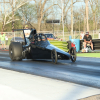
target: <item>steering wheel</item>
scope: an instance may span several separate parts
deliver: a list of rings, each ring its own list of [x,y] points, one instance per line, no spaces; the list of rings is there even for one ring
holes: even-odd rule
[[[47,38],[45,34],[41,33],[39,35],[41,38],[42,40],[42,36],[44,36],[46,41],[47,39]]]
[[[34,34],[33,37],[32,41],[36,43],[37,43],[37,42],[42,40],[40,36],[38,34]]]

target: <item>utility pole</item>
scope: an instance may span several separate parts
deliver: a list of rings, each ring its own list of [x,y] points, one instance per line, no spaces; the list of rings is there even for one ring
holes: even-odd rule
[[[54,14],[53,14],[52,18],[52,22],[53,32],[54,37],[55,35],[54,29],[54,25],[53,21],[54,17],[53,18]],[[52,0],[53,10],[54,12],[54,0]]]
[[[71,35],[73,39],[73,0],[71,0]]]
[[[14,5],[13,0],[11,1],[12,11],[12,31],[14,28]]]
[[[79,16],[79,34],[80,32],[80,24],[81,20]]]
[[[89,33],[89,28],[88,17],[88,1],[90,0],[85,0],[86,6],[86,18],[87,22],[86,20],[87,24],[87,30]]]
[[[63,0],[61,0],[62,8],[62,20],[63,32],[63,40],[65,40],[64,35],[64,15],[63,8],[64,10],[63,5],[64,4]]]

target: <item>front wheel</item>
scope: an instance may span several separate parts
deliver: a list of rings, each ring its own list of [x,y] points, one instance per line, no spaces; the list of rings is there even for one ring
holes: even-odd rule
[[[73,48],[72,47],[70,51],[71,57],[71,61],[74,62],[76,61],[76,50]]]
[[[56,64],[57,62],[57,53],[55,49],[54,48],[51,52],[51,56],[52,62]]]

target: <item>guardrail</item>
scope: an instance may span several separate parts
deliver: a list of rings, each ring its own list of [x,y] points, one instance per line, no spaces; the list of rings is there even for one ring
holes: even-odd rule
[[[66,41],[50,41],[50,43],[65,51],[68,52],[70,48],[70,45],[69,42],[68,43]],[[98,32],[94,32],[92,33],[91,31],[90,34],[92,34],[92,37],[95,38],[95,39],[93,39],[94,50],[100,50],[100,39],[98,39],[98,36],[99,35]],[[7,45],[9,45],[10,43],[11,38],[13,38],[13,37],[23,37],[23,33],[22,32],[3,32],[6,33],[7,36],[8,36],[8,42]],[[69,40],[69,36],[70,34],[68,33],[65,34],[65,40]],[[83,45],[83,40],[80,40],[80,51],[82,49],[82,45]],[[59,32],[55,33],[56,35],[58,35],[58,37],[62,38],[62,34],[60,34]],[[74,38],[75,38],[75,36],[80,36],[79,34],[77,34],[77,31],[76,34],[74,34]],[[79,37],[78,37],[79,38]],[[96,39],[97,38],[97,39]]]
[[[69,51],[68,47],[68,43],[65,41],[49,41],[51,44],[67,52]]]
[[[92,40],[93,44],[93,49],[96,50],[100,50],[100,39],[94,39]],[[82,50],[82,48],[84,40],[80,40],[80,50]]]
[[[3,32],[6,33],[7,36],[10,37],[10,38],[16,36],[14,37],[18,37],[24,34],[21,34],[24,32],[20,31],[17,31],[19,32]],[[100,38],[99,35],[99,31],[90,31],[89,34],[93,37],[91,38],[96,39]],[[80,39],[80,35],[81,31],[80,32],[78,31],[74,31],[73,33],[73,37],[71,38],[76,39]],[[63,39],[63,32],[61,31],[55,31],[54,34],[56,37]],[[72,34],[69,32],[64,32],[64,40],[69,40],[69,36]],[[52,31],[41,31],[38,33],[52,33]],[[0,33],[1,35],[1,31]]]

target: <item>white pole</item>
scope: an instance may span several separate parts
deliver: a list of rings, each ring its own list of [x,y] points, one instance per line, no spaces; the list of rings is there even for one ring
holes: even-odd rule
[[[94,38],[94,29],[93,31],[93,40]]]
[[[14,43],[15,41],[15,31],[14,33]]]
[[[63,0],[61,0],[62,6],[62,20],[63,32],[63,40],[65,40],[64,37],[64,21],[63,18],[64,17],[63,13],[64,15],[63,10]]]
[[[54,28],[53,17],[54,13],[52,16],[52,21],[53,33],[54,37],[55,36],[54,32]],[[54,5],[54,1],[52,0],[52,5]],[[53,6],[53,10],[54,12],[54,8]]]
[[[73,0],[71,0],[71,35],[73,39]]]
[[[74,34],[74,40],[75,38],[75,31],[73,32]]]
[[[86,0],[86,12],[87,24],[87,30],[89,33],[89,27],[88,16],[88,12],[89,14],[88,9],[88,4],[89,0]]]

